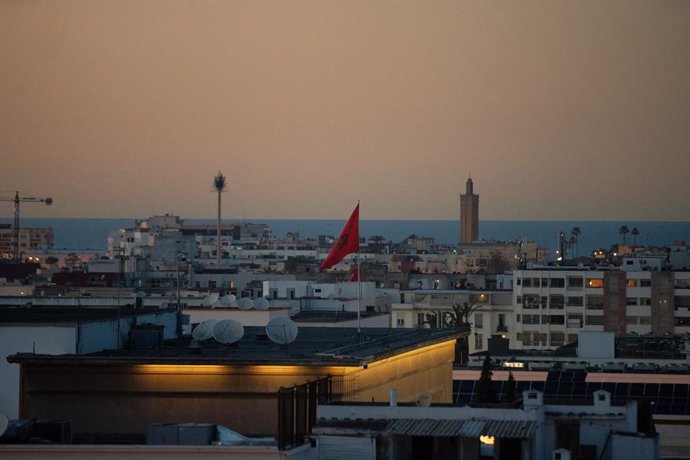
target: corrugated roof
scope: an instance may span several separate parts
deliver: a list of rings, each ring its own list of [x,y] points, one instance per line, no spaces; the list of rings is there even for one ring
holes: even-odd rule
[[[500,438],[532,438],[536,430],[536,422],[532,421],[473,420],[447,420],[425,419],[397,419],[389,423],[387,430],[393,434],[411,436],[459,437],[478,437],[482,435],[488,435]]]

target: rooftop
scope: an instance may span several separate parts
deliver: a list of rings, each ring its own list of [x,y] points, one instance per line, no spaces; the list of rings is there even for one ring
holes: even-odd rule
[[[8,357],[8,361],[14,363],[78,364],[97,365],[142,364],[232,365],[303,365],[326,366],[357,366],[431,345],[456,339],[469,334],[468,328],[426,329],[363,328],[359,336],[356,328],[301,328],[295,341],[287,346],[277,344],[269,340],[263,327],[244,327],[244,337],[233,345],[224,344],[211,340],[202,342],[193,347],[190,337],[164,342],[162,348],[139,350],[135,349],[111,350],[85,355],[39,355],[28,353],[18,354]]]

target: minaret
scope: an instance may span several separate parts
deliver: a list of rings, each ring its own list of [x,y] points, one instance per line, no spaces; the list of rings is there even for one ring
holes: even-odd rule
[[[478,228],[478,222],[479,196],[473,193],[473,182],[470,176],[466,183],[466,193],[460,195],[460,244],[470,243],[479,239]]]

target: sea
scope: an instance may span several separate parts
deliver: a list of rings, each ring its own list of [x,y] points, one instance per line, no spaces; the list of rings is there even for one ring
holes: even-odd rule
[[[629,230],[639,229],[636,244],[648,246],[668,246],[678,240],[690,242],[690,222],[627,221],[512,221],[489,220],[480,222],[479,229],[480,239],[488,241],[518,241],[525,238],[529,241],[535,241],[539,246],[553,251],[557,248],[559,232],[564,232],[569,239],[574,226],[580,229],[578,254],[589,255],[593,250],[610,248],[614,244],[622,243],[623,239],[619,232],[620,226],[627,226]],[[113,231],[123,228],[134,228],[136,218],[27,218],[20,221],[21,227],[51,227],[54,231],[54,250],[72,250],[105,251],[107,247],[107,237]],[[412,235],[436,238],[437,243],[456,244],[459,239],[459,222],[455,220],[361,220],[360,225],[360,236],[368,238],[377,234],[394,242],[400,242]],[[269,225],[275,238],[283,237],[288,233],[298,233],[303,238],[312,238],[322,235],[338,236],[346,220],[312,220],[256,219],[250,221]],[[185,224],[215,224],[215,219],[183,219]],[[0,218],[0,223],[12,224],[12,218]],[[633,235],[627,234],[626,243],[633,243]],[[250,222],[245,220],[232,220],[227,222]]]

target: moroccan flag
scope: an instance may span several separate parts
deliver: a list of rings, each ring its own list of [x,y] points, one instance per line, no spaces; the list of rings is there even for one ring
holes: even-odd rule
[[[350,281],[355,282],[355,281],[359,281],[359,270],[356,266],[355,269],[351,272],[350,277]]]
[[[333,246],[324,261],[319,268],[323,269],[328,269],[340,262],[343,258],[349,254],[359,252],[359,203],[354,210],[342,231],[337,241]]]

